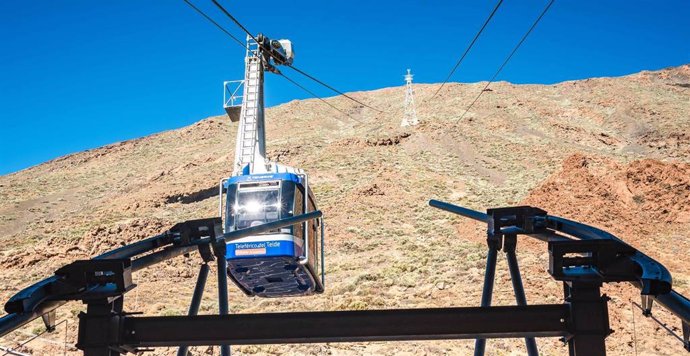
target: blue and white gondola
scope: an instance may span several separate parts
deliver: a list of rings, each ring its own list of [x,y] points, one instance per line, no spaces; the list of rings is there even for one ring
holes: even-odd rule
[[[226,257],[228,263],[227,274],[247,295],[265,297],[301,296],[324,292],[323,257],[323,238],[324,228],[322,218],[307,222],[240,239],[227,244]],[[293,216],[316,210],[315,199],[307,183],[306,175],[290,173],[267,173],[234,176],[222,182],[222,188],[226,198],[223,210],[225,232],[233,231]]]

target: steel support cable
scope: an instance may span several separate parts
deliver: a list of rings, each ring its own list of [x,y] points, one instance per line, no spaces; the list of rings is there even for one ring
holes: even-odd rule
[[[261,44],[255,36],[245,27],[231,14],[216,0],[212,0],[212,1],[216,7],[217,7],[232,21],[260,46],[264,51],[270,55],[270,51]]]
[[[304,76],[329,89],[340,95],[345,97],[352,101],[378,112],[384,112],[384,111],[373,107],[354,98],[348,95],[328,84],[290,64],[284,64],[288,67],[294,70]],[[216,0],[212,0],[212,2],[231,20],[261,47],[264,52],[280,62],[282,60],[275,57],[270,50],[257,40],[257,38],[231,14]]]
[[[205,13],[193,4],[188,0],[182,0],[198,13],[207,20],[213,24],[219,29],[248,51],[250,50],[246,44],[233,35],[227,30],[211,18]],[[353,120],[359,123],[363,123],[362,122],[353,118],[348,114],[329,103],[311,91],[307,89],[303,86],[297,83],[293,80],[289,78],[282,73],[278,73],[278,74],[298,87],[303,90],[307,92],[315,98],[320,100],[334,109],[344,114]],[[256,42],[256,39],[250,34],[250,35]],[[244,29],[244,28],[240,23],[239,26]]]
[[[245,42],[240,40],[224,28],[209,16],[193,4],[188,0],[183,0],[186,4],[207,20],[213,24],[219,29],[231,38],[245,49],[249,50]]]
[[[351,116],[347,113],[328,102],[324,99],[320,97],[308,89],[287,76],[283,73],[279,73],[279,75],[290,82],[296,86],[300,88],[325,104],[329,106],[335,110],[345,115],[349,118],[361,124],[363,123],[363,122],[356,119]]]
[[[459,66],[471,49],[477,40],[499,8],[504,0],[499,0],[495,6],[493,10],[485,21],[480,29],[476,34],[460,58],[450,72],[447,77],[441,85],[437,90],[427,101],[429,101],[435,97],[442,89],[445,85],[450,79]]]
[[[350,100],[380,113],[384,113],[384,111],[371,106],[346,94],[341,91],[322,81],[309,74],[298,68],[292,65],[288,65],[288,67],[308,78],[327,88],[340,95],[341,95]]]
[[[36,334],[27,340],[26,340],[18,345],[17,349],[21,349],[22,347],[26,345],[30,342],[38,338],[47,332],[51,331],[54,331],[56,327],[62,324],[67,322],[67,318],[54,325],[53,326],[52,330],[50,329],[52,328],[47,328],[40,332],[40,333]],[[0,356],[4,356],[8,355],[13,352],[13,350],[9,348]]]
[[[673,330],[665,323],[660,320],[657,318],[650,312],[649,314],[645,316],[650,318],[666,331],[670,335],[677,339],[682,343],[685,344],[685,340]],[[644,308],[639,304],[631,300],[630,300],[632,304],[633,305],[638,308],[644,313],[646,312]]]
[[[513,49],[509,55],[487,83],[479,94],[475,98],[462,115],[456,122],[456,123],[463,119],[467,113],[496,78],[504,68],[519,48],[524,42],[544,16],[553,4],[555,0],[550,0],[543,10],[539,16],[518,43]]]

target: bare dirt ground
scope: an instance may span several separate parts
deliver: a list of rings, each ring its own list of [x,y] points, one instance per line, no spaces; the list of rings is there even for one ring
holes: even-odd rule
[[[464,118],[458,120],[483,84],[450,84],[432,101],[428,100],[438,85],[415,85],[421,126],[400,130],[404,90],[400,87],[350,94],[385,111],[381,114],[338,97],[326,99],[352,116],[348,118],[315,100],[295,101],[267,110],[268,147],[271,158],[306,169],[327,222],[327,292],[312,298],[251,299],[232,289],[230,299],[232,313],[287,311],[475,306],[479,304],[485,256],[484,226],[429,208],[426,201],[433,198],[477,209],[526,203],[542,207],[550,213],[594,225],[610,231],[665,264],[673,272],[675,289],[690,295],[687,249],[690,242],[690,65],[616,78],[598,78],[547,85],[517,85],[496,82]],[[6,300],[21,288],[50,275],[61,265],[161,232],[181,220],[217,216],[216,183],[230,174],[236,128],[225,116],[217,116],[183,128],[62,157],[0,178],[0,300]],[[137,288],[125,297],[125,309],[155,315],[184,315],[191,296],[199,259],[195,253],[188,258],[181,257],[135,274]],[[606,287],[614,332],[607,340],[609,354],[670,355],[683,352],[680,344],[637,312],[634,326],[630,300],[639,300],[635,290],[625,284]],[[473,341],[436,341],[432,342],[367,343],[234,347],[234,354],[284,355],[471,355]],[[529,303],[553,303],[561,301],[561,286],[545,273],[548,257],[545,244],[520,239],[518,251]],[[37,355],[62,355],[64,329],[27,344],[21,351]],[[72,302],[59,311],[58,320],[67,319],[68,355],[76,355],[76,316],[84,306]],[[506,264],[500,258],[494,305],[514,304]],[[490,340],[487,344],[488,355],[516,355],[525,353],[521,340]],[[0,345],[13,347],[43,329],[39,320],[1,339]],[[544,355],[564,355],[568,351],[558,340],[546,339],[537,341]],[[209,284],[200,310],[208,315],[217,311],[213,282]],[[219,354],[217,349],[192,348],[193,355]],[[159,349],[151,355],[175,355],[174,349]],[[672,322],[661,310],[658,316]]]

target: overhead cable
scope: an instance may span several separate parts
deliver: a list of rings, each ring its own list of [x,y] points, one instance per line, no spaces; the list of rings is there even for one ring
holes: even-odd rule
[[[487,83],[481,91],[467,108],[460,118],[456,122],[456,123],[463,119],[464,117],[481,96],[488,88],[490,84],[494,81],[499,74],[507,64],[519,48],[541,20],[547,12],[555,0],[550,0],[543,10],[539,16],[532,25],[519,42],[513,49],[509,55]]]
[[[248,46],[242,41],[233,35],[227,30],[222,26],[188,0],[182,0],[203,17],[210,22],[244,48],[249,50]],[[281,73],[279,75],[290,82],[294,85],[310,94],[315,98],[318,99],[332,108],[342,113],[347,116],[351,119],[360,123],[362,122],[355,119],[345,112],[339,109],[333,105],[298,83]]]
[[[352,101],[371,109],[379,112],[383,112],[382,110],[375,108],[348,95],[328,84],[309,74],[291,64],[286,64],[286,65],[304,76],[329,89],[347,98]],[[242,23],[229,12],[216,0],[211,0],[222,12],[260,46],[263,51],[275,59],[281,62],[281,59],[277,58],[273,53],[260,42],[257,39]]]
[[[244,48],[248,49],[244,41],[239,40],[238,38],[233,35],[214,20],[188,0],[182,0],[199,14],[207,20],[213,24],[219,29],[240,45]]]
[[[317,95],[308,89],[287,76],[283,73],[279,73],[279,75],[293,84],[311,95],[315,98],[319,100],[327,105],[345,115],[349,118],[359,123],[363,123],[362,122],[356,119],[355,119],[347,113],[343,111]]]
[[[499,0],[495,6],[493,10],[484,22],[480,30],[476,34],[460,58],[455,65],[451,70],[447,77],[441,85],[437,90],[428,100],[432,99],[441,91],[444,86],[450,79],[459,66],[471,49],[494,15],[502,4],[503,0]]]

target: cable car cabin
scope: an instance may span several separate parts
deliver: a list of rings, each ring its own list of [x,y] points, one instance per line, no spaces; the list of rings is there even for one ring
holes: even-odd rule
[[[228,275],[248,295],[266,297],[301,296],[324,292],[323,277],[323,237],[324,230],[323,219],[316,219],[303,223],[270,231],[259,235],[242,238],[227,244]],[[236,176],[228,179],[222,186],[226,194],[225,212],[224,229],[229,232],[317,210],[313,194],[307,185],[307,176],[290,173],[271,173]],[[305,200],[305,186],[308,194]]]

